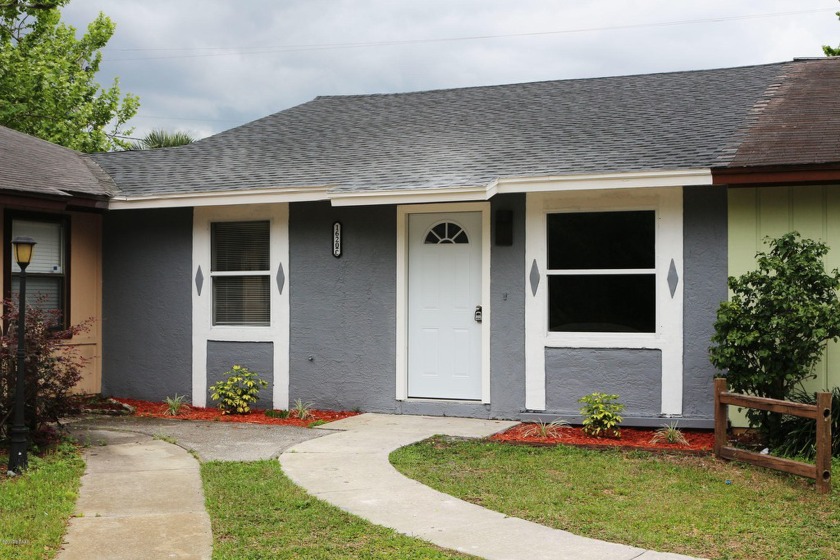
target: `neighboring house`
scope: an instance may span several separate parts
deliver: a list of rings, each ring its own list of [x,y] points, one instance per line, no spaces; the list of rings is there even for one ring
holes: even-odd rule
[[[620,394],[628,425],[660,425],[663,417],[682,417],[682,427],[711,425],[713,371],[707,352],[717,306],[727,297],[728,239],[728,178],[736,176],[749,141],[764,142],[755,132],[765,109],[787,100],[796,106],[803,75],[834,83],[840,75],[840,61],[821,59],[750,67],[379,95],[323,97],[183,147],[94,155],[118,187],[103,224],[104,286],[104,393],[150,399],[187,393],[196,405],[208,404],[208,387],[236,362],[259,372],[272,383],[263,404],[285,409],[297,397],[318,407],[401,413],[529,419],[578,416],[578,398],[595,390]],[[840,147],[835,140],[825,157],[840,163]],[[799,124],[810,126],[824,117],[812,113]],[[829,96],[826,110],[839,114],[835,97]],[[773,166],[775,144],[766,157]]]
[[[796,229],[805,237],[825,241],[831,249],[826,259],[827,269],[840,268],[840,73],[837,60],[821,60],[789,65],[775,93],[754,117],[749,132],[726,167],[713,169],[714,183],[729,184],[729,274],[736,276],[755,268],[755,253],[768,250],[765,240]],[[830,343],[825,359],[815,369],[816,378],[808,385],[815,390],[840,386],[840,345]]]
[[[101,274],[101,233],[102,217],[114,184],[95,163],[79,153],[4,127],[0,126],[0,217],[2,221],[3,245],[0,281],[4,298],[16,297],[19,269],[14,261],[11,250],[11,240],[18,235],[33,237],[37,243],[32,262],[27,269],[27,302],[59,310],[70,325],[93,319],[90,330],[67,342],[79,347],[80,354],[88,360],[78,390],[95,393],[101,391],[102,297]]]

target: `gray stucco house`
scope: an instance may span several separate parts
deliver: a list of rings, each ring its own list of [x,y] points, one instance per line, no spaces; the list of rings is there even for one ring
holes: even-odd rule
[[[322,97],[184,147],[93,156],[117,186],[103,224],[103,393],[155,400],[186,393],[197,406],[208,403],[208,386],[235,363],[250,367],[272,382],[263,405],[282,409],[298,397],[319,407],[383,412],[504,418],[577,417],[579,397],[595,390],[620,394],[627,425],[660,425],[663,417],[682,417],[681,426],[710,426],[713,370],[706,355],[716,309],[727,296],[727,186],[715,184],[713,169],[726,168],[763,109],[783,88],[787,75],[806,64],[840,70],[836,61],[823,59],[738,68],[522,84],[398,94]]]

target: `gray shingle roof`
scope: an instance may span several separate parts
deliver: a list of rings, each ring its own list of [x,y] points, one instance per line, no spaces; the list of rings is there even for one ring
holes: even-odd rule
[[[121,194],[132,197],[282,187],[329,186],[337,191],[482,186],[497,178],[705,168],[729,163],[755,104],[775,88],[791,62],[750,67],[519,84],[396,94],[322,97],[186,146],[159,150],[98,154],[93,158],[112,176]]]
[[[67,197],[75,195],[109,196],[114,193],[113,183],[97,164],[80,153],[4,127],[0,125],[0,190],[18,191],[31,194]]]

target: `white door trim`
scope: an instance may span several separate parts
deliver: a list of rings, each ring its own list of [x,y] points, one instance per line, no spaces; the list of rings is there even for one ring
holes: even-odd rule
[[[483,311],[481,338],[482,342],[481,359],[481,402],[487,405],[490,401],[490,331],[491,319],[490,296],[490,202],[485,202],[469,203],[408,205],[397,207],[397,255],[396,318],[397,322],[396,341],[396,400],[403,401],[407,400],[408,374],[408,357],[407,353],[408,335],[408,215],[415,213],[481,212],[482,234],[482,270],[481,303]]]
[[[206,407],[207,393],[207,353],[208,341],[244,342],[273,342],[273,389],[272,400],[274,408],[287,409],[289,401],[289,266],[288,203],[262,205],[197,207],[193,211],[193,246],[191,286],[193,310],[192,333],[193,337],[192,398],[194,406]],[[210,236],[212,222],[270,220],[270,276],[271,280],[270,325],[265,327],[212,326],[212,280],[210,270],[211,255]],[[279,265],[283,266],[284,284],[282,293],[278,294],[277,279]],[[195,278],[200,266],[204,283],[200,295],[196,287]]]

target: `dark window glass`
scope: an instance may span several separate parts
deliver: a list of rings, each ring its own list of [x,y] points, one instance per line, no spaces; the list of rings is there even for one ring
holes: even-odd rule
[[[425,244],[469,244],[467,233],[461,227],[453,223],[446,222],[438,224],[428,231],[424,241]]]
[[[269,270],[269,221],[258,221],[256,222],[225,222],[213,223],[211,227],[211,267],[212,271],[232,272],[237,271],[262,271]]]
[[[623,275],[549,275],[549,330],[557,332],[630,332],[653,333],[656,329],[655,274]]]
[[[655,268],[655,213],[650,211],[561,213],[547,215],[548,241],[548,266],[550,270],[596,269],[616,269],[629,268],[636,269]]]
[[[213,324],[218,325],[239,325],[268,326],[270,322],[270,278],[266,276],[226,276],[213,278]]]

